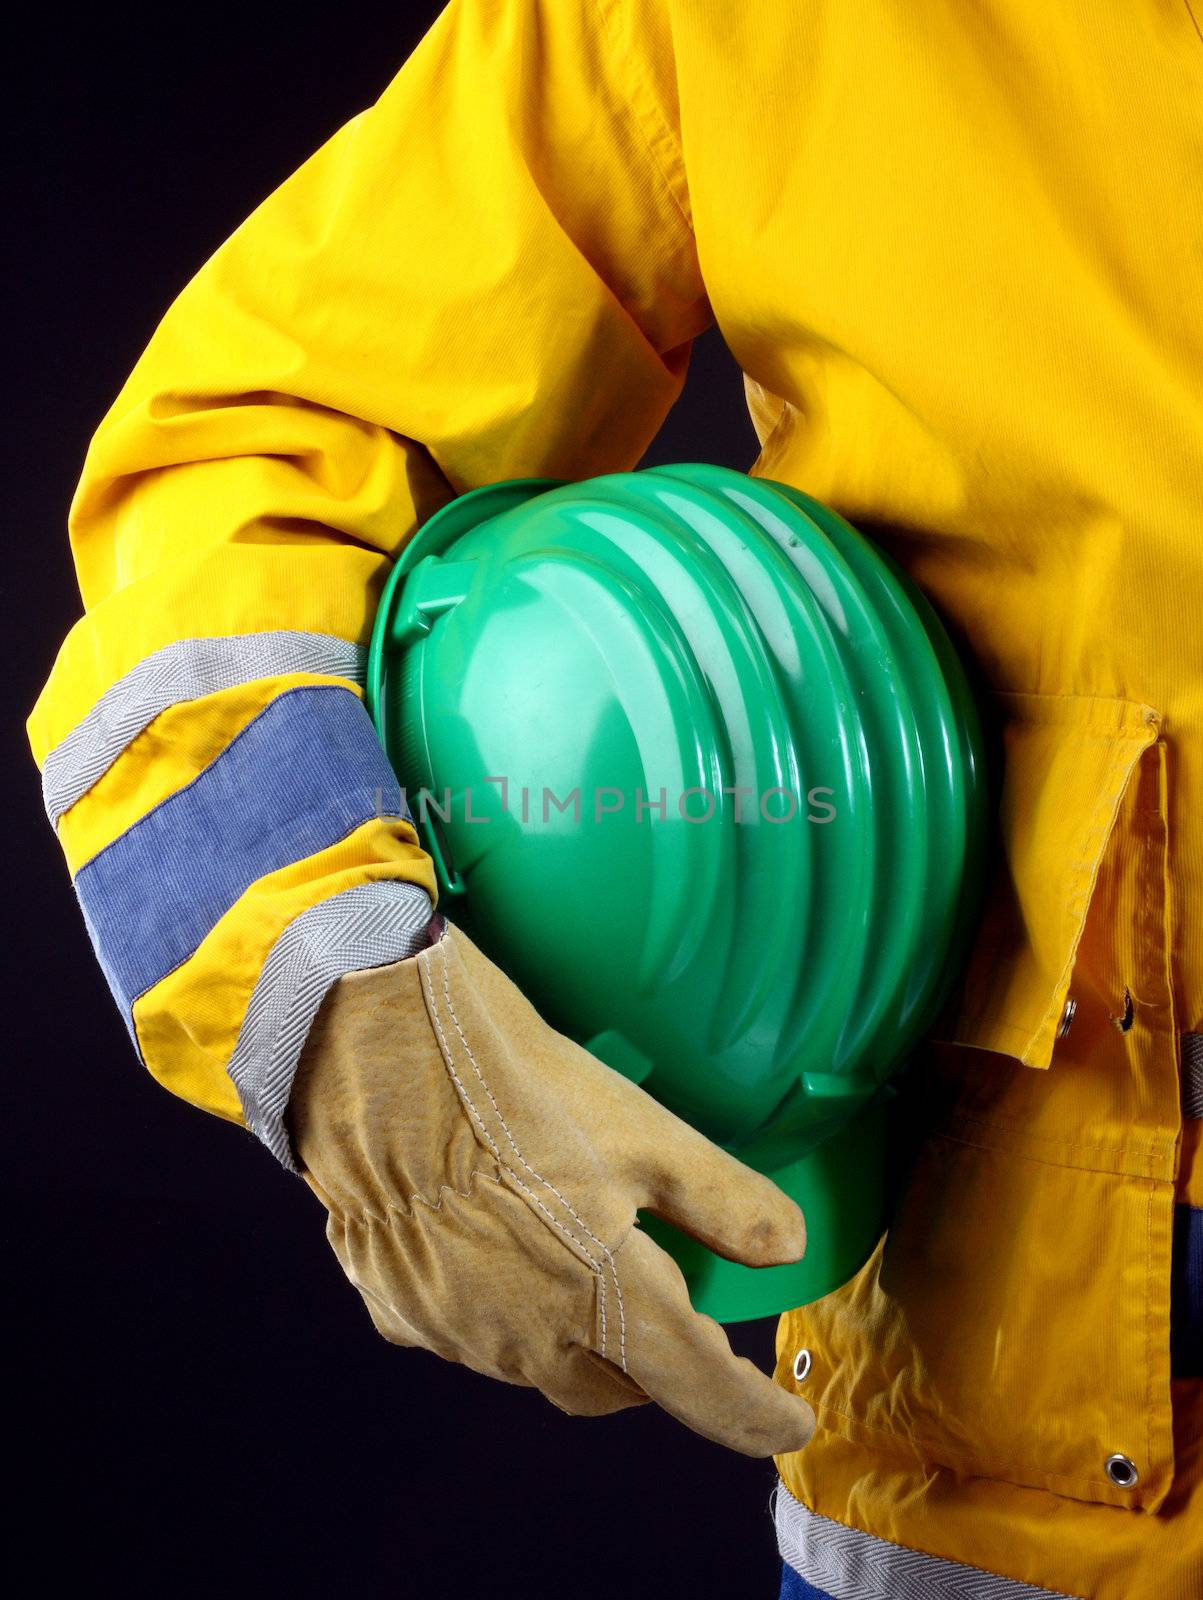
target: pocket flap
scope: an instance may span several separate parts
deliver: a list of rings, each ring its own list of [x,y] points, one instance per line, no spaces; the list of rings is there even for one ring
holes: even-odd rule
[[[930,1034],[936,1040],[1004,1053],[1038,1069],[1049,1066],[1067,995],[1075,956],[1100,863],[1128,780],[1142,751],[1158,737],[1161,715],[1149,705],[1120,699],[994,691],[989,697],[997,713],[1001,756],[997,849],[981,915],[963,977]]]

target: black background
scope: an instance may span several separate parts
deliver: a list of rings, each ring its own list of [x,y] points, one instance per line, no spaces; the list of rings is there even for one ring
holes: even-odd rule
[[[65,519],[90,437],[175,293],[245,216],[340,125],[378,96],[440,7],[347,3],[333,8],[96,8],[71,20],[47,11],[16,57],[9,236],[17,242],[17,312],[11,321],[4,563],[10,872],[6,914],[4,1250],[17,1343],[6,1372],[18,1419],[8,1435],[17,1557],[31,1565],[18,1593],[117,1589],[128,1594],[672,1596],[775,1596],[778,1568],[768,1507],[773,1463],[743,1458],[701,1439],[650,1406],[602,1419],[567,1419],[538,1395],[382,1342],[324,1242],[322,1208],[248,1136],[171,1098],[137,1066],[83,929],[62,858],[44,815],[22,724],[79,609]],[[647,460],[708,459],[747,469],[757,452],[735,364],[714,331],[697,342],[686,390]],[[735,1348],[771,1368],[773,1323],[730,1329]]]

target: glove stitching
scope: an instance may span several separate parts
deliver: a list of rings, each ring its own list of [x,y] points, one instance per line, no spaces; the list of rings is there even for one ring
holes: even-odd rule
[[[471,1185],[478,1179],[505,1188],[504,1178],[478,1167],[469,1174],[469,1188],[461,1191],[446,1183],[439,1185],[437,1202],[417,1192],[411,1194],[409,1208],[396,1203],[386,1205],[382,1213],[363,1207],[352,1218],[331,1208],[332,1217],[337,1215],[344,1239],[352,1225],[364,1227],[372,1223],[387,1228],[393,1218],[413,1219],[415,1201],[433,1212],[441,1209],[444,1195],[454,1195],[461,1198],[472,1199]],[[553,1224],[575,1242],[588,1258],[591,1271],[598,1283],[603,1355],[606,1343],[606,1285],[602,1269],[579,1240],[561,1225],[532,1192],[499,1157],[499,1163],[518,1187],[543,1210]],[[350,1282],[363,1294],[375,1300],[392,1314],[407,1322],[403,1312],[390,1300],[381,1295],[359,1279],[348,1265],[343,1268]]]
[[[509,1176],[511,1180],[543,1213],[555,1228],[572,1241],[584,1255],[598,1283],[602,1350],[605,1355],[607,1346],[606,1287],[603,1270],[581,1239],[564,1226],[512,1169],[485,1126],[478,1110],[455,1068],[440,1016],[437,999],[432,988],[424,984],[430,1002],[432,1018],[446,1066],[461,1097],[499,1165]],[[452,1005],[452,1014],[461,1039],[475,1068],[475,1062]],[[478,1079],[481,1072],[476,1068]],[[446,976],[444,955],[444,978]]]
[[[561,1223],[510,1167],[486,1127],[470,1095],[455,1069],[450,1047],[443,1029],[436,996],[423,973],[423,988],[429,1001],[431,1015],[446,1067],[464,1103],[498,1163],[517,1187],[533,1201],[555,1228],[572,1241],[583,1254],[599,1285],[599,1308],[603,1354],[607,1344],[606,1315],[606,1287],[602,1269],[585,1244]],[[471,1053],[452,1006],[458,1032],[471,1059]]]
[[[486,1082],[460,1022],[450,993],[449,966],[443,940],[433,948],[441,955],[444,994],[448,1010],[465,1052],[519,1162],[535,1180],[556,1197],[576,1222],[601,1250],[609,1263],[619,1309],[621,1370],[627,1374],[625,1339],[625,1312],[621,1288],[613,1255],[609,1248],[585,1222],[555,1186],[540,1175],[521,1153],[491,1090]],[[603,1354],[607,1353],[605,1302],[606,1289],[604,1272],[580,1239],[576,1238],[523,1183],[503,1156],[481,1120],[480,1115],[455,1070],[438,1014],[438,1002],[431,985],[428,989],[436,1027],[449,1071],[497,1160],[557,1228],[576,1243],[590,1261],[598,1280]]]
[[[478,1079],[489,1099],[510,1145],[521,1164],[533,1177],[559,1199],[561,1203],[581,1228],[599,1247],[609,1262],[619,1309],[620,1333],[620,1363],[623,1373],[627,1372],[625,1341],[625,1312],[622,1294],[613,1254],[603,1240],[585,1223],[565,1197],[550,1181],[543,1178],[523,1156],[487,1083],[484,1078],[459,1021],[450,992],[447,952],[439,945],[442,958],[443,982],[447,1005],[460,1038]],[[602,1293],[601,1302],[603,1329],[603,1353],[605,1353],[605,1326],[604,1322],[605,1284],[603,1275],[600,1279]]]
[[[327,1209],[346,1227],[355,1224],[364,1225],[374,1223],[387,1228],[393,1219],[400,1218],[411,1220],[418,1204],[432,1211],[440,1211],[445,1194],[466,1199],[476,1198],[472,1190],[474,1180],[479,1179],[504,1187],[503,1179],[483,1168],[475,1168],[468,1174],[468,1188],[460,1190],[448,1183],[441,1183],[436,1191],[438,1198],[432,1201],[428,1196],[415,1191],[408,1198],[408,1203],[389,1202],[379,1211],[363,1205],[350,1214],[332,1205]]]

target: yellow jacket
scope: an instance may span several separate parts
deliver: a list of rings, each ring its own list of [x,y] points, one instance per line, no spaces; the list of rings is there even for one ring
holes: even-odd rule
[[[892,0],[797,6],[667,0],[453,0],[374,106],[355,116],[256,209],[172,303],[92,440],[68,519],[85,614],[66,640],[28,728],[90,930],[144,1063],[166,1087],[279,1143],[280,1079],[321,986],[402,935],[433,886],[429,862],[375,752],[361,701],[362,646],[389,561],[421,521],[455,494],[507,476],[582,477],[635,465],[682,388],[692,339],[715,322],[741,366],[762,450],[751,471],[796,483],[886,544],[933,597],[981,669],[1003,739],[1002,859],[964,987],[925,1063],[934,1123],[886,1247],[847,1289],[781,1322],[781,1381],[804,1384],[822,1424],[810,1449],[780,1462],[782,1553],[820,1589],[824,1570],[889,1573],[899,1546],[1074,1596],[1174,1599],[1203,1592],[1199,1380],[1169,1370],[1171,1239],[1203,1205],[1197,1101],[1180,1102],[1180,1058],[1203,1029],[1203,45],[1193,0],[912,5]],[[1107,1475],[1112,1454],[1132,1461],[1134,1483]]]

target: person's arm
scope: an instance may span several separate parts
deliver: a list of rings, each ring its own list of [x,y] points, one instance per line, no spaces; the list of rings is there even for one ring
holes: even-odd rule
[[[338,973],[395,959],[415,950],[433,879],[362,706],[360,684],[373,607],[391,560],[421,522],[458,492],[524,474],[576,478],[634,466],[682,388],[691,339],[712,321],[695,255],[681,155],[672,130],[672,53],[661,8],[584,0],[452,0],[377,102],[344,126],[256,209],[179,294],[93,437],[68,520],[86,614],[67,639],[29,724],[47,799],[99,957],[141,1058],[162,1084],[200,1106],[249,1124],[288,1162],[282,1117],[293,1065],[322,995]]]
[[[167,1088],[253,1129],[324,1201],[330,1242],[384,1335],[539,1390],[565,1411],[606,1412],[654,1399],[697,1430],[752,1455],[799,1447],[814,1429],[810,1407],[732,1352],[716,1323],[693,1312],[680,1269],[636,1224],[643,1205],[749,1265],[795,1260],[805,1244],[802,1217],[789,1198],[551,1028],[458,930],[429,927],[432,874],[361,701],[364,646],[389,560],[432,512],[462,491],[519,475],[578,479],[635,466],[682,387],[691,340],[712,320],[694,246],[682,154],[675,135],[668,11],[651,0],[453,0],[376,104],[346,125],[250,216],[177,298],[93,439],[69,519],[86,614],[67,640],[29,725],[46,792],[94,944],[143,1061]]]

